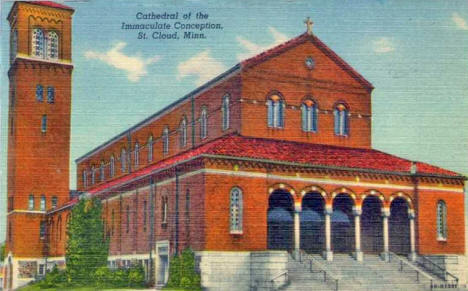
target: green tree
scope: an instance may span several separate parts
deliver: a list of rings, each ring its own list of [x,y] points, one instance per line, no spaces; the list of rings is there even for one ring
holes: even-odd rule
[[[6,256],[6,247],[5,243],[1,243],[3,244],[0,244],[0,263],[4,261]]]
[[[70,220],[67,229],[68,238],[66,250],[66,257],[67,275],[69,283],[76,285],[88,285],[93,284],[95,280],[94,275],[96,270],[107,265],[108,247],[108,241],[104,237],[104,227],[101,218],[101,204],[100,200],[96,198],[90,199],[82,199],[73,207]]]

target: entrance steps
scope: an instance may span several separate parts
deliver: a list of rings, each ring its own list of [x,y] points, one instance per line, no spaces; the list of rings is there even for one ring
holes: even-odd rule
[[[420,274],[418,283],[416,272],[410,267],[405,264],[402,273],[400,270],[401,264],[399,259],[392,259],[391,262],[385,262],[377,255],[365,254],[363,262],[359,262],[347,254],[334,254],[334,260],[330,262],[325,260],[319,254],[315,255],[309,255],[315,263],[312,264],[312,270],[316,272],[310,272],[310,262],[306,259],[301,262],[297,261],[290,257],[288,265],[289,284],[280,290],[336,290],[336,281],[330,277],[334,277],[338,279],[338,291],[386,291],[390,290],[395,291],[426,291],[430,290],[430,276]],[[326,270],[328,280],[324,283],[324,272],[319,272],[320,268]],[[437,279],[433,278],[433,282],[437,282]]]

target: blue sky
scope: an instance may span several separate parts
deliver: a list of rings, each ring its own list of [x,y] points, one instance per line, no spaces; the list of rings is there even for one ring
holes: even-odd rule
[[[373,147],[406,158],[427,162],[468,175],[468,47],[468,1],[363,1],[287,1],[197,1],[130,1],[90,0],[64,2],[76,9],[73,19],[73,85],[70,176],[71,189],[75,188],[75,159],[195,88],[203,82],[238,63],[241,58],[245,58],[273,45],[305,32],[304,19],[309,15],[314,22],[313,32],[375,86],[372,99],[373,120]],[[173,13],[192,13],[190,23],[221,23],[223,30],[206,31],[206,39],[192,40],[183,39],[173,40],[137,39],[137,30],[121,30],[121,23],[151,23],[155,21],[136,20],[135,16],[138,12]],[[8,25],[6,17],[13,2],[1,2],[1,111],[0,242],[5,234],[6,184],[6,153],[8,69]],[[196,12],[208,13],[208,19],[199,22],[193,18]]]

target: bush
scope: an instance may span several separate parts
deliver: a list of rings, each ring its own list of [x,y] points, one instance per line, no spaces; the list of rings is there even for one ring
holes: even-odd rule
[[[141,288],[145,286],[145,276],[143,267],[141,265],[132,266],[130,269],[120,269],[112,270],[107,267],[102,267],[96,270],[95,274],[94,274],[96,285],[99,289],[108,288],[123,288],[128,287],[137,288]]]
[[[178,288],[182,288],[190,290],[200,289],[200,276],[195,270],[195,255],[191,249],[187,248],[182,252],[180,256],[174,256],[171,261],[170,265],[168,287]]]
[[[136,288],[140,288],[145,286],[145,275],[144,270],[142,266],[138,264],[138,265],[133,266],[129,269],[128,274],[128,287]]]
[[[38,284],[42,289],[47,288],[58,287],[67,285],[67,277],[65,271],[60,271],[55,265],[51,272],[47,273],[43,280],[41,280]]]

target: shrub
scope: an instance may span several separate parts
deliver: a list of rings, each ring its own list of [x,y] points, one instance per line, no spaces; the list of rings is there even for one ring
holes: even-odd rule
[[[42,288],[47,288],[58,287],[67,285],[67,277],[65,271],[60,271],[55,265],[51,272],[47,273],[43,280],[42,280],[37,284]]]
[[[195,255],[191,249],[187,248],[178,256],[174,256],[170,264],[169,276],[168,287],[182,288],[190,290],[200,289],[200,276],[195,270]]]
[[[128,274],[128,287],[138,288],[140,287],[144,287],[145,285],[145,275],[144,270],[142,266],[138,264],[138,265],[133,266],[129,269]]]

